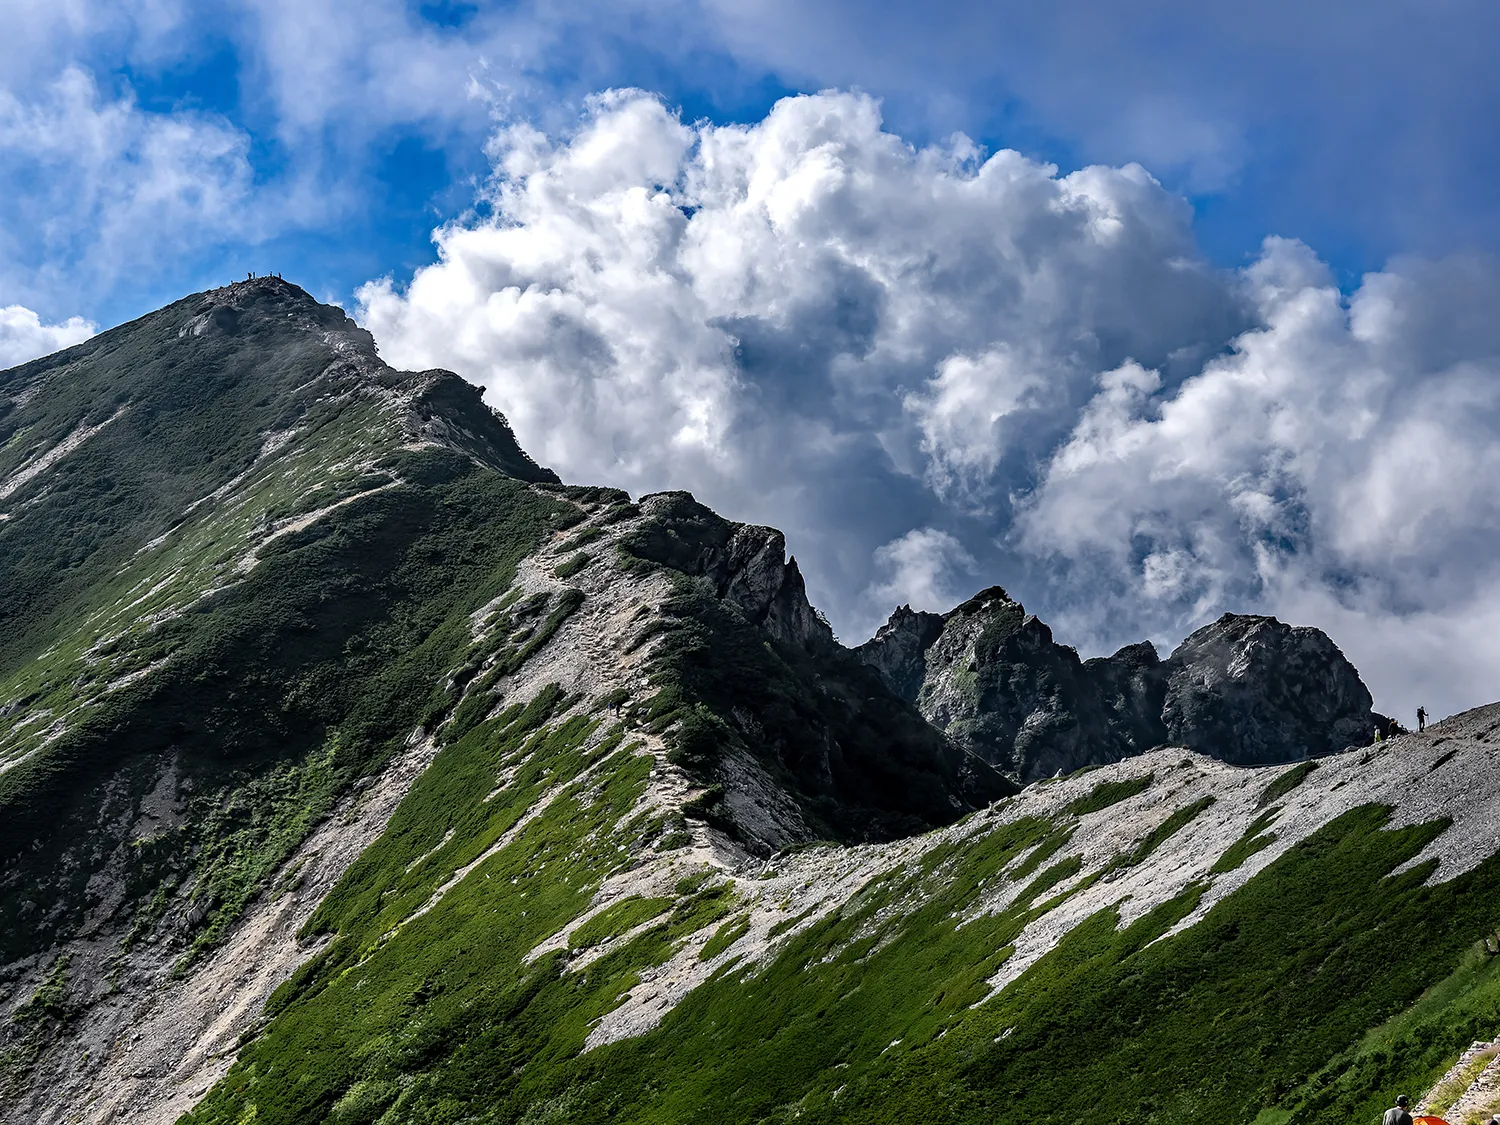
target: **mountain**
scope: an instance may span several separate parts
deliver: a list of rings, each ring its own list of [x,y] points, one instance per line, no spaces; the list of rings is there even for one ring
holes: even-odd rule
[[[1432,1088],[1500,1023],[1500,957],[1490,957],[1500,891],[1500,705],[1364,748],[1340,726],[1370,701],[1327,637],[1256,617],[1221,620],[1162,662],[1148,645],[1084,663],[996,589],[943,617],[899,612],[876,646],[845,650],[813,608],[778,531],[728,522],[680,491],[645,497],[564,484],[521,452],[505,422],[453,373],[392,371],[353,322],[279,279],[256,279],[188,298],[80,346],[0,375],[0,1122],[655,1122],[1092,1120],[1330,1122],[1373,1116],[1397,1087]],[[1091,767],[1018,788],[1011,729],[1044,730],[1052,722]],[[1270,755],[1305,761],[1249,767],[1227,759]]]
[[[1049,628],[995,586],[941,616],[900,607],[857,655],[879,671],[889,687],[959,744],[1010,776],[1026,781],[1113,761],[1168,743],[1198,750],[1225,761],[1248,765],[1287,762],[1369,743],[1377,726],[1386,729],[1390,721],[1372,711],[1372,698],[1353,666],[1320,629],[1289,626],[1270,617],[1228,614],[1192,634],[1163,662],[1149,641],[1127,646],[1112,656],[1081,660],[1074,648],[1056,643]]]

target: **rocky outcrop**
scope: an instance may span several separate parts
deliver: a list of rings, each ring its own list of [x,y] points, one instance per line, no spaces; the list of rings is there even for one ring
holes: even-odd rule
[[[897,694],[917,704],[924,715],[956,742],[1021,782],[1115,761],[1165,743],[1183,745],[1238,764],[1265,764],[1322,755],[1367,742],[1380,719],[1356,670],[1327,636],[1317,629],[1289,626],[1270,617],[1229,614],[1194,633],[1165,661],[1148,641],[1128,646],[1111,656],[1081,661],[1073,648],[1055,642],[1049,628],[998,587],[989,588],[944,616],[900,608],[874,638],[856,650]]]
[[[781,643],[806,651],[817,651],[835,644],[831,627],[811,605],[795,558],[787,558],[784,535],[774,528],[730,522],[696,501],[690,492],[674,491],[643,496],[638,505],[647,519],[642,529],[630,538],[630,550],[638,556],[711,581],[718,597],[733,604],[754,624],[760,626]]]
[[[975,596],[947,615],[942,630],[925,654],[926,672],[915,700],[923,714],[964,748],[971,750],[1004,772],[1023,779],[1048,775],[1108,753],[1111,761],[1129,752],[1125,746],[1108,752],[1109,729],[1098,695],[1075,650],[1055,643],[1049,628],[996,586]]]
[[[1381,718],[1372,711],[1372,697],[1355,669],[1329,637],[1317,628],[1289,626],[1273,617],[1228,614],[1191,634],[1174,652],[1167,666],[1167,685],[1162,714],[1168,740],[1237,764],[1264,764],[1324,755],[1368,742]]]
[[[927,651],[942,633],[945,619],[941,614],[912,610],[908,604],[898,608],[870,641],[859,650],[862,657],[879,671],[886,683],[900,696],[910,702],[916,702],[926,675]]]
[[[714,717],[715,736],[683,737],[681,759],[703,782],[724,788],[726,811],[712,814],[728,825],[736,800],[748,791],[729,764],[739,748],[801,806],[804,819],[824,838],[884,840],[948,820],[1014,791],[1015,786],[981,758],[934,729],[908,699],[889,689],[879,674],[838,643],[825,619],[810,605],[797,562],[786,555],[784,536],[772,528],[729,522],[681,491],[647,495],[638,502],[639,514],[617,541],[633,568],[655,566],[695,580],[674,579],[675,592],[659,627],[670,634],[653,656],[653,682],[677,686]],[[735,829],[743,840],[751,835],[742,816]]]
[[[1111,749],[1122,754],[1138,753],[1169,740],[1161,718],[1167,687],[1164,665],[1151,642],[1143,641],[1122,648],[1111,656],[1093,658],[1084,662],[1084,673],[1098,693],[1108,730]]]

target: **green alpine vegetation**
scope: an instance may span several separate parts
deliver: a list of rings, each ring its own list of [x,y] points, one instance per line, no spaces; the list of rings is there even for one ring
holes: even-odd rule
[[[1081,662],[996,588],[944,618],[900,610],[878,646],[846,649],[812,606],[780,532],[726,520],[681,491],[643,497],[561,482],[522,453],[505,422],[456,374],[391,370],[353,321],[276,278],[196,295],[74,348],[0,374],[0,1123],[63,1120],[232,1125],[534,1125],[572,1123],[989,1123],[997,1120],[1328,1125],[1374,1119],[1398,1091],[1461,1107],[1491,1056],[1453,1069],[1465,1048],[1500,1035],[1500,882],[1500,706],[1375,745],[1326,754],[1330,732],[1295,765],[1231,766],[1280,727],[1263,707],[1246,735],[1214,686],[1218,659],[1242,635],[1273,652],[1271,619],[1227,619],[1163,672],[1141,645],[1105,662]],[[974,730],[1049,764],[1025,789],[964,747]],[[1204,744],[1160,745],[1158,711]],[[918,706],[964,709],[943,732]]]

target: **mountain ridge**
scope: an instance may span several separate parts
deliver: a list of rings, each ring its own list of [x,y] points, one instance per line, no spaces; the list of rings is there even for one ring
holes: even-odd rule
[[[0,1120],[169,1122],[692,1121],[991,1119],[998,1112],[1180,1122],[1274,1111],[1306,1125],[1362,1114],[1398,1082],[1436,1081],[1467,1042],[1500,1020],[1500,963],[1482,957],[1500,879],[1495,708],[1479,709],[1414,735],[1283,765],[1243,767],[1174,746],[1125,755],[1019,788],[910,701],[911,683],[834,642],[777,530],[726,521],[681,491],[642,496],[561,482],[525,457],[504,422],[455,374],[392,372],[352,321],[275,278],[193,296],[69,351],[0,375],[0,573],[65,576],[48,602],[0,592],[0,619],[21,623],[0,646],[0,934]],[[881,646],[891,670],[938,649],[913,694],[953,702],[956,721],[986,717],[951,681],[978,654],[975,682],[1034,654],[1033,684],[1051,667],[1089,667],[997,588],[971,599],[951,635],[914,614],[916,646]],[[1324,683],[1297,656],[1309,635],[1253,624],[1200,637],[1177,723],[1287,740],[1254,677]],[[1127,729],[1158,689],[1162,662],[1138,647],[1087,680]],[[1083,750],[1106,759],[1114,745],[1079,735]]]

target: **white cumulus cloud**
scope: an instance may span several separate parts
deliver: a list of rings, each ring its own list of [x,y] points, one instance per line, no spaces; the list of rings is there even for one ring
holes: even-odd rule
[[[1189,209],[1137,167],[1085,169],[1067,176],[1009,150],[986,156],[963,137],[919,150],[883,128],[877,102],[841,92],[786,99],[754,125],[689,124],[638,90],[595,97],[575,133],[558,139],[521,126],[503,130],[491,144],[496,174],[481,199],[487,216],[445,225],[435,235],[440,260],[400,288],[387,279],[360,290],[361,316],[395,363],[449,366],[484,384],[533,454],[572,479],[605,479],[633,489],[692,487],[736,516],[779,520],[802,551],[818,554],[828,585],[860,589],[871,574],[871,548],[921,524],[908,513],[935,492],[980,509],[995,499],[995,482],[1046,451],[1068,429],[1098,370],[1134,356],[1175,371],[1240,324],[1239,300],[1195,252]],[[840,489],[843,520],[830,519],[829,496]]]
[[[0,234],[0,281],[30,304],[37,297],[78,302],[84,295],[101,293],[123,278],[154,281],[165,267],[208,246],[257,236],[276,202],[254,191],[248,136],[217,117],[192,111],[153,112],[142,109],[128,89],[114,93],[102,89],[92,72],[69,65],[48,84],[19,93],[0,85],[0,146],[6,153],[0,177],[9,205]]]
[[[593,98],[575,129],[561,136],[510,126],[491,141],[494,172],[473,213],[435,232],[439,260],[402,285],[387,277],[360,290],[360,315],[395,364],[449,367],[482,384],[533,454],[569,478],[644,490],[686,486],[729,515],[785,527],[819,601],[847,638],[869,630],[896,600],[935,607],[998,581],[1087,650],[1148,636],[1170,642],[1223,609],[1267,611],[1330,628],[1394,708],[1425,683],[1431,709],[1500,694],[1455,671],[1474,649],[1438,661],[1439,640],[1402,649],[1381,641],[1409,622],[1425,637],[1481,642],[1473,622],[1500,618],[1500,508],[1491,486],[1500,467],[1500,272],[1491,260],[1397,261],[1346,296],[1307,246],[1274,238],[1244,271],[1213,270],[1195,247],[1190,208],[1138,167],[1089,167],[1068,175],[1009,151],[985,154],[963,137],[920,149],[887,130],[872,98],[836,92],[786,99],[751,125],[687,123],[649,94],[620,90]]]
[[[19,305],[0,307],[0,371],[84,341],[94,334],[97,327],[79,317],[72,317],[59,324],[44,324],[36,312]]]
[[[918,528],[877,548],[874,557],[878,579],[867,591],[880,611],[888,612],[891,606],[904,604],[921,611],[943,612],[970,595],[976,561],[957,538],[949,533],[931,528]]]
[[[1447,696],[1425,646],[1400,644],[1404,621],[1426,633],[1470,633],[1471,615],[1494,616],[1500,550],[1500,336],[1491,313],[1500,297],[1500,268],[1478,260],[1396,263],[1344,297],[1306,246],[1273,238],[1242,278],[1259,322],[1191,378],[1165,394],[1156,373],[1133,364],[1105,373],[1068,440],[1056,452],[1016,529],[1027,549],[1069,560],[1111,609],[1173,632],[1223,609],[1257,607],[1338,622],[1369,645],[1360,662],[1386,695],[1400,697],[1419,682]],[[1452,661],[1485,670],[1500,666],[1500,641],[1456,647]],[[1497,682],[1470,699],[1500,693]]]

